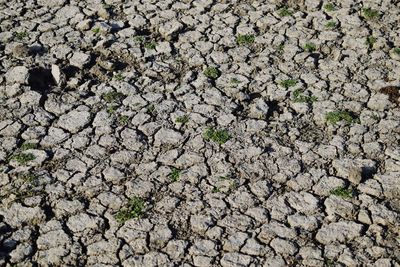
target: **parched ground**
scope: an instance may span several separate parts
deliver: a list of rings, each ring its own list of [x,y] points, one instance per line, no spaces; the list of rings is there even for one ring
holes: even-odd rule
[[[293,0],[102,0],[86,1],[62,0],[0,0],[0,266],[221,266],[225,267],[258,266],[400,266],[400,3],[396,0],[345,1]]]

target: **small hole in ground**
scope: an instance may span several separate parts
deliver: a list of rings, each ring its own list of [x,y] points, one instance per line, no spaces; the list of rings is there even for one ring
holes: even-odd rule
[[[41,67],[33,69],[30,71],[30,76],[28,82],[32,90],[36,91],[42,94],[47,94],[51,89],[51,87],[55,85],[55,83],[51,73],[51,69],[39,68]]]

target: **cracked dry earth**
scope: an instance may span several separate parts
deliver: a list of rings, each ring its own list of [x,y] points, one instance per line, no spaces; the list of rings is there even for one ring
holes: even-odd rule
[[[400,119],[399,96],[400,74],[400,3],[394,0],[340,1],[183,0],[98,0],[90,1],[58,0],[0,0],[0,266],[270,266],[400,266]]]

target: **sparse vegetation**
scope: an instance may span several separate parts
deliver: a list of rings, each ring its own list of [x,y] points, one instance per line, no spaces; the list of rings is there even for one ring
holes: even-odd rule
[[[297,103],[312,103],[318,100],[317,99],[315,96],[310,96],[304,95],[302,90],[298,89],[293,92],[293,101]]]
[[[144,49],[145,48],[149,50],[155,50],[157,45],[156,42],[152,41],[148,42],[147,41],[144,45]]]
[[[374,9],[369,8],[366,8],[362,9],[362,16],[367,20],[371,20],[375,19],[379,17],[379,11]]]
[[[115,113],[117,108],[119,107],[115,105],[112,105],[107,107],[107,112],[110,114],[114,114]]]
[[[175,121],[176,121],[176,123],[186,124],[189,120],[189,116],[188,115],[185,115],[177,117]]]
[[[336,8],[334,5],[335,4],[329,3],[325,4],[324,7],[325,11],[330,12],[334,11]]]
[[[24,150],[35,149],[37,148],[37,144],[35,143],[25,143],[23,144],[22,144],[20,148],[24,151]]]
[[[232,85],[237,85],[241,83],[240,80],[239,80],[236,78],[232,78],[231,77],[230,82]]]
[[[346,187],[338,187],[330,191],[331,194],[342,198],[351,198],[353,195],[353,190],[345,188]]]
[[[309,53],[316,51],[316,45],[312,43],[306,43],[304,46],[304,51],[311,52]]]
[[[128,202],[128,206],[122,209],[115,215],[115,220],[116,218],[117,222],[122,224],[131,219],[140,217],[143,213],[145,205],[144,201],[140,198],[136,197],[132,197]]]
[[[113,78],[118,81],[123,81],[124,80],[124,76],[123,78],[122,74],[118,73],[114,75]]]
[[[120,116],[118,120],[119,124],[124,125],[126,125],[128,123],[129,119],[129,117],[125,115],[121,115],[123,116]]]
[[[157,114],[156,109],[154,104],[151,104],[147,106],[147,112],[153,115]]]
[[[146,39],[142,36],[134,36],[134,41],[138,43],[143,43],[145,40]]]
[[[327,29],[331,29],[336,28],[337,24],[336,21],[332,20],[330,21],[328,21],[325,25],[325,26]]]
[[[108,103],[113,103],[123,100],[121,99],[125,97],[125,95],[119,92],[113,91],[111,91],[104,94],[103,95],[103,99]]]
[[[204,134],[204,138],[209,141],[210,140],[214,142],[219,144],[223,144],[227,142],[230,138],[230,136],[227,130],[223,129],[219,130],[215,130],[215,129],[210,127],[210,128],[207,129]]]
[[[211,79],[217,79],[220,75],[220,73],[218,69],[214,67],[208,67],[204,70],[203,74],[207,77]]]
[[[349,123],[356,122],[359,120],[356,118],[351,114],[347,111],[334,111],[332,112],[328,112],[325,116],[327,122],[333,124],[335,124],[339,122],[340,121],[345,121]]]
[[[372,47],[377,40],[377,38],[373,36],[368,36],[366,39],[365,44],[369,46],[370,47]]]
[[[21,41],[22,40],[28,37],[28,35],[29,37],[28,32],[24,31],[20,31],[22,32],[17,32],[15,33],[15,37],[16,39]]]
[[[242,45],[249,45],[253,43],[254,43],[255,39],[255,36],[253,35],[249,35],[245,34],[247,35],[241,35],[237,36],[236,40],[237,44]]]
[[[17,155],[16,155],[11,158],[15,160],[21,165],[24,165],[30,161],[31,161],[37,158],[31,153],[22,153]]]
[[[282,80],[280,83],[281,86],[287,89],[296,85],[297,84],[297,80],[293,79],[288,79],[286,80]]]
[[[168,176],[169,176],[170,179],[174,182],[178,181],[181,174],[181,170],[176,168],[172,168],[171,171]]]
[[[400,55],[400,48],[395,48],[393,49],[394,53],[396,53],[398,55]]]
[[[278,11],[278,15],[281,17],[289,16],[293,15],[293,11],[288,8],[288,7],[285,6],[281,8]]]
[[[98,27],[92,29],[92,31],[93,33],[98,34],[100,33],[100,28],[96,28]]]

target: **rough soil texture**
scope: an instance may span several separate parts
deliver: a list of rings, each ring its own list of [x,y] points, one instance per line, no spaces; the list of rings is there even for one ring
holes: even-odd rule
[[[57,0],[0,0],[0,266],[221,266],[225,267],[258,266],[400,266],[400,4],[397,0],[343,1],[179,0],[97,0],[91,1]]]

